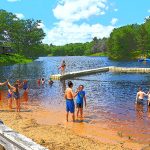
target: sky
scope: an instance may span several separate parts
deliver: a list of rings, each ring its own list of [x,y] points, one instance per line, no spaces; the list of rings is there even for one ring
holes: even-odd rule
[[[0,0],[0,8],[13,13],[17,15],[21,19],[31,19],[40,20],[43,22],[39,25],[44,31],[46,33],[46,37],[43,41],[44,43],[58,45],[62,45],[70,43],[83,43],[91,41],[95,37],[99,38],[108,37],[114,28],[126,25],[135,23],[142,24],[147,16],[150,16],[150,0]]]

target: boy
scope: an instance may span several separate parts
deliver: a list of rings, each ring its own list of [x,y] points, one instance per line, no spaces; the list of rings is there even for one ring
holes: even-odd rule
[[[148,95],[144,92],[143,92],[141,87],[139,87],[138,90],[136,97],[136,102],[134,103],[139,103],[139,104],[143,103],[144,96],[146,96]]]
[[[78,91],[79,89],[77,96],[76,102],[77,112],[77,119],[80,113],[80,116],[82,119],[83,115],[83,101],[84,99],[85,106],[86,108],[86,100],[85,91],[83,91],[84,87],[83,85],[80,85]]]
[[[68,123],[68,121],[69,111],[72,115],[72,117],[73,123],[75,120],[75,116],[74,111],[75,113],[74,99],[73,101],[74,98],[77,94],[78,93],[74,94],[72,88],[73,88],[73,84],[70,80],[68,83],[68,87],[65,92],[64,98],[66,99],[66,119]]]

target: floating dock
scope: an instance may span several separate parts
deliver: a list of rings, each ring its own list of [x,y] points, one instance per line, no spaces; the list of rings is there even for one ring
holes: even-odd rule
[[[104,67],[93,69],[78,71],[74,72],[66,73],[63,75],[60,74],[52,75],[49,77],[53,80],[55,80],[68,79],[76,77],[89,75],[92,74],[104,72],[108,72],[109,70],[109,72],[128,73],[150,73],[150,68],[137,68],[123,67],[119,67],[112,66],[108,67]]]
[[[86,70],[79,71],[67,73],[63,75],[60,74],[52,75],[49,77],[53,80],[56,80],[67,79],[76,77],[88,75],[102,72],[106,72],[109,71],[109,67],[101,67],[103,68],[99,68]]]

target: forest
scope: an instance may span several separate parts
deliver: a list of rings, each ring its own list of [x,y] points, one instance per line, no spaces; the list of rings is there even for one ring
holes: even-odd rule
[[[13,53],[29,58],[34,59],[40,56],[83,56],[81,55],[90,56],[107,56],[111,59],[116,60],[128,60],[137,59],[141,57],[150,57],[150,18],[146,18],[144,24],[133,24],[120,27],[113,30],[109,38],[105,38],[99,39],[96,37],[93,38],[91,42],[81,43],[72,43],[60,46],[58,46],[51,44],[44,44],[42,41],[46,35],[43,30],[40,26],[41,20],[25,19],[19,19],[14,13],[8,12],[4,10],[0,10],[0,47],[4,46],[13,48]],[[48,42],[51,43],[51,41]]]

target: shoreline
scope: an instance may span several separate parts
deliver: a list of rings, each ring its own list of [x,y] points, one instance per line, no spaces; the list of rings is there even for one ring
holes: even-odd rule
[[[123,136],[121,137],[116,130],[113,130],[108,127],[106,123],[99,123],[98,126],[94,124],[88,122],[86,118],[82,121],[80,119],[74,123],[70,121],[67,123],[65,120],[65,112],[58,110],[50,109],[52,110],[46,109],[37,104],[31,104],[28,110],[24,110],[19,113],[8,111],[1,111],[0,116],[5,125],[6,125],[18,132],[32,139],[39,144],[50,149],[58,150],[65,149],[63,150],[72,149],[76,149],[99,150],[99,149],[103,150],[107,149],[124,150],[140,150],[147,145],[135,142],[127,137]]]

